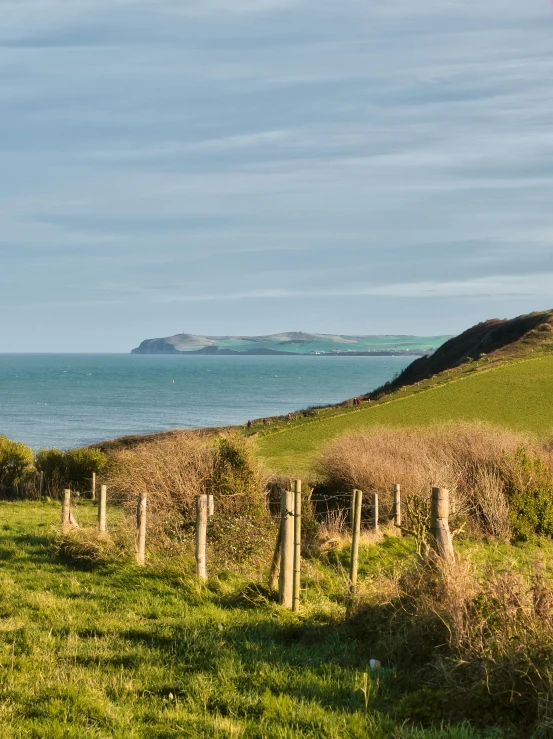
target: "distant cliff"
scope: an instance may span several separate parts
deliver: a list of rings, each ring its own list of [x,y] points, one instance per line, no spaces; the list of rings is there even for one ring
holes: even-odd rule
[[[471,363],[483,360],[490,364],[494,364],[526,358],[546,352],[553,352],[553,309],[519,316],[512,319],[492,319],[479,323],[447,341],[431,356],[424,356],[410,364],[399,376],[368,394],[373,399],[379,398],[400,388],[418,383],[445,372],[449,372],[462,366],[472,367]]]
[[[313,334],[302,332],[288,332],[263,336],[202,336],[185,333],[163,338],[145,339],[138,347],[132,350],[132,354],[172,354],[187,355],[192,354],[215,355],[370,355],[408,355],[420,356],[432,353],[447,340],[448,336],[421,337],[404,335],[366,336]]]

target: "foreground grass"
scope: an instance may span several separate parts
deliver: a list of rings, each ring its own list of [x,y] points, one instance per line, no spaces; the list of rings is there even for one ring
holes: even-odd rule
[[[441,375],[436,383],[430,380],[417,386],[398,391],[381,402],[363,406],[359,409],[332,409],[319,415],[279,429],[260,438],[257,447],[259,455],[272,471],[311,478],[316,457],[323,445],[342,433],[361,430],[375,425],[394,426],[417,426],[450,421],[483,421],[526,432],[543,438],[553,432],[553,355],[547,355],[535,359],[502,365],[489,369],[483,363],[475,363],[471,370],[464,369],[445,377]]]
[[[36,503],[0,503],[0,737],[124,737],[373,737],[470,739],[482,736],[507,736],[500,732],[480,733],[465,726],[418,729],[393,712],[405,689],[405,678],[386,665],[377,676],[369,671],[370,637],[355,632],[346,619],[342,573],[347,565],[347,549],[339,550],[316,565],[307,566],[305,603],[299,616],[280,610],[262,588],[249,587],[238,577],[223,573],[206,588],[200,587],[190,573],[191,564],[137,568],[132,563],[116,562],[82,570],[58,558],[52,547],[53,527],[58,524],[59,505]],[[382,545],[362,548],[361,578],[402,567],[413,555],[409,541],[387,539]],[[93,508],[80,508],[79,519],[93,521]]]

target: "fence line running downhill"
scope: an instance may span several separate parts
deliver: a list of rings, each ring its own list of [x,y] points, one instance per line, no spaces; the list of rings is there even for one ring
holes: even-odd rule
[[[301,577],[302,513],[302,480],[295,479],[292,490],[283,491],[281,495],[280,521],[269,574],[269,586],[279,592],[279,605],[297,612],[300,607]],[[362,524],[367,524],[372,531],[379,532],[382,516],[377,492],[372,492],[370,500],[371,517],[363,520],[363,492],[355,488],[350,494],[341,493],[324,496],[324,501],[344,501],[349,505],[352,539],[348,589],[351,595],[355,595],[357,588],[360,538]],[[446,488],[431,487],[429,545],[436,555],[448,558],[453,556],[452,536],[449,527],[449,492]],[[204,494],[196,496],[195,554],[195,573],[202,582],[208,579],[207,561],[207,534],[209,518],[215,514],[215,496]],[[148,495],[143,492],[138,496],[136,514],[135,559],[138,565],[144,565],[146,560],[147,514]],[[96,497],[96,475],[92,480],[91,496],[98,506],[97,528],[103,536],[107,531],[107,513],[106,509],[107,485],[100,485],[100,495]],[[395,484],[393,488],[393,503],[383,518],[402,531],[402,505],[400,484]],[[65,489],[62,501],[62,529],[80,528],[71,508],[71,489]]]

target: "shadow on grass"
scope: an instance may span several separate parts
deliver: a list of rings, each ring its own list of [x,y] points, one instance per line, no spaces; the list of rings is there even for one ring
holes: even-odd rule
[[[203,670],[215,663],[222,653],[235,657],[244,662],[255,664],[262,662],[293,667],[320,667],[330,664],[349,668],[365,667],[370,657],[367,646],[356,638],[348,623],[335,621],[324,623],[315,623],[308,621],[301,623],[283,623],[276,620],[257,620],[250,622],[242,620],[235,624],[200,624],[196,627],[152,623],[143,628],[126,630],[120,635],[128,641],[179,657]]]
[[[75,656],[75,663],[83,667],[96,666],[130,669],[138,668],[142,664],[143,660],[138,654],[128,654],[124,655],[105,656]]]
[[[38,564],[50,564],[53,560],[51,549],[51,539],[45,535],[40,535],[27,534],[23,535],[17,535],[0,545],[0,560],[3,561],[22,565],[27,563]]]
[[[271,588],[258,582],[250,583],[231,593],[216,597],[215,601],[218,606],[223,609],[257,609],[270,604],[278,602],[278,592]]]
[[[181,669],[191,669],[199,672],[215,670],[221,652],[222,642],[219,634],[213,629],[199,631],[179,626],[169,630],[165,629],[161,633],[154,623],[151,627],[140,629],[130,629],[121,633],[120,637],[136,646],[140,646],[157,652],[171,660],[178,659]]]

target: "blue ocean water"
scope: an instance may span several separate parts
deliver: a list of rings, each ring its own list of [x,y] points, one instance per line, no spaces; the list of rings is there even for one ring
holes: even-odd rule
[[[253,356],[87,355],[0,355],[0,434],[25,443],[36,449],[43,447],[67,448],[124,435],[148,433],[178,428],[191,428],[245,423],[249,419],[282,414],[313,405],[333,403],[374,389],[403,369],[412,359],[399,357]]]

